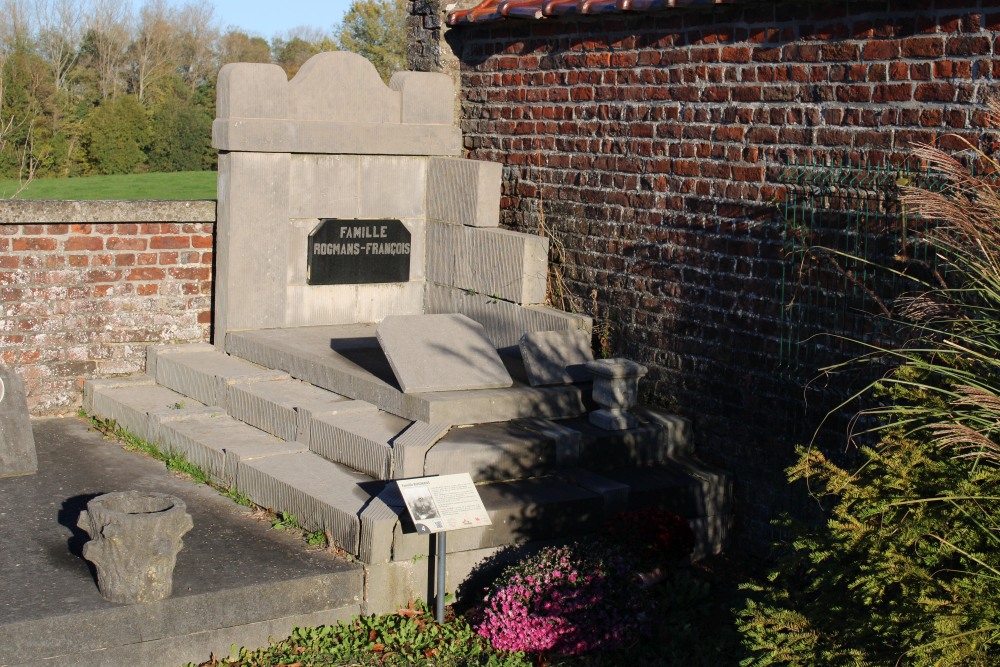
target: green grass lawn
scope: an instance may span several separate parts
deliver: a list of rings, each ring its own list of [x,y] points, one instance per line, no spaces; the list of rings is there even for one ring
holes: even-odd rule
[[[17,195],[17,199],[86,200],[184,200],[217,199],[217,171],[200,172],[180,172],[62,178],[43,178],[31,180],[26,189]],[[18,182],[13,180],[0,180],[0,199],[11,197],[17,190]]]

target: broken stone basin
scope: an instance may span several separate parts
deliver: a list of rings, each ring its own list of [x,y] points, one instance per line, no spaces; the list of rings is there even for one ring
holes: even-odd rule
[[[157,601],[169,597],[172,591],[172,577],[177,555],[183,546],[182,538],[194,525],[183,501],[167,494],[151,492],[127,491],[106,494],[92,499],[80,516],[77,525],[92,537],[83,547],[83,557],[94,564],[97,570],[99,590],[104,598],[113,602],[128,604]]]

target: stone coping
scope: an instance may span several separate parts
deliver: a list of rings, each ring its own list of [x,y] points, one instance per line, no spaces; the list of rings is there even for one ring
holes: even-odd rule
[[[0,200],[0,224],[25,224],[40,223],[53,224],[163,222],[216,223],[216,200]]]

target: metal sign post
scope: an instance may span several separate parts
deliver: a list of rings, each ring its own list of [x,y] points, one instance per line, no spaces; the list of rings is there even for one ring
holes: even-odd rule
[[[418,533],[436,534],[437,581],[435,597],[436,619],[439,623],[443,622],[446,591],[446,531],[492,525],[489,517],[469,473],[451,475],[396,480],[397,486]]]

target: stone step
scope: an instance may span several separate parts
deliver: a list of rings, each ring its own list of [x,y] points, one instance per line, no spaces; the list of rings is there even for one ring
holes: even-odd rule
[[[293,515],[300,526],[309,531],[324,530],[336,545],[363,562],[370,563],[387,560],[391,547],[393,528],[398,521],[398,515],[374,497],[385,484],[339,464],[331,462],[311,452],[306,451],[240,462],[237,468],[236,488],[257,504],[272,510]]]
[[[290,379],[287,373],[267,369],[239,358],[227,355],[203,344],[151,348],[147,354],[147,374],[153,377],[157,383],[207,405],[217,406],[223,409],[228,409],[230,389],[233,385],[253,382]]]
[[[352,412],[376,412],[377,408],[371,404],[351,399],[307,383],[289,379],[285,381],[259,382],[239,382],[232,385],[229,390],[228,411],[231,416],[282,439],[310,444],[311,422],[316,417]]]
[[[503,422],[453,428],[428,451],[425,458],[423,475],[442,475],[469,472],[475,482],[491,482],[536,477],[551,473],[556,469],[559,456],[558,448],[559,443],[548,435],[520,427],[516,422]]]
[[[370,411],[354,411],[317,415],[313,416],[310,427],[309,449],[331,461],[344,464],[375,479],[386,480],[394,477],[394,458],[393,441],[414,422],[374,408]]]

